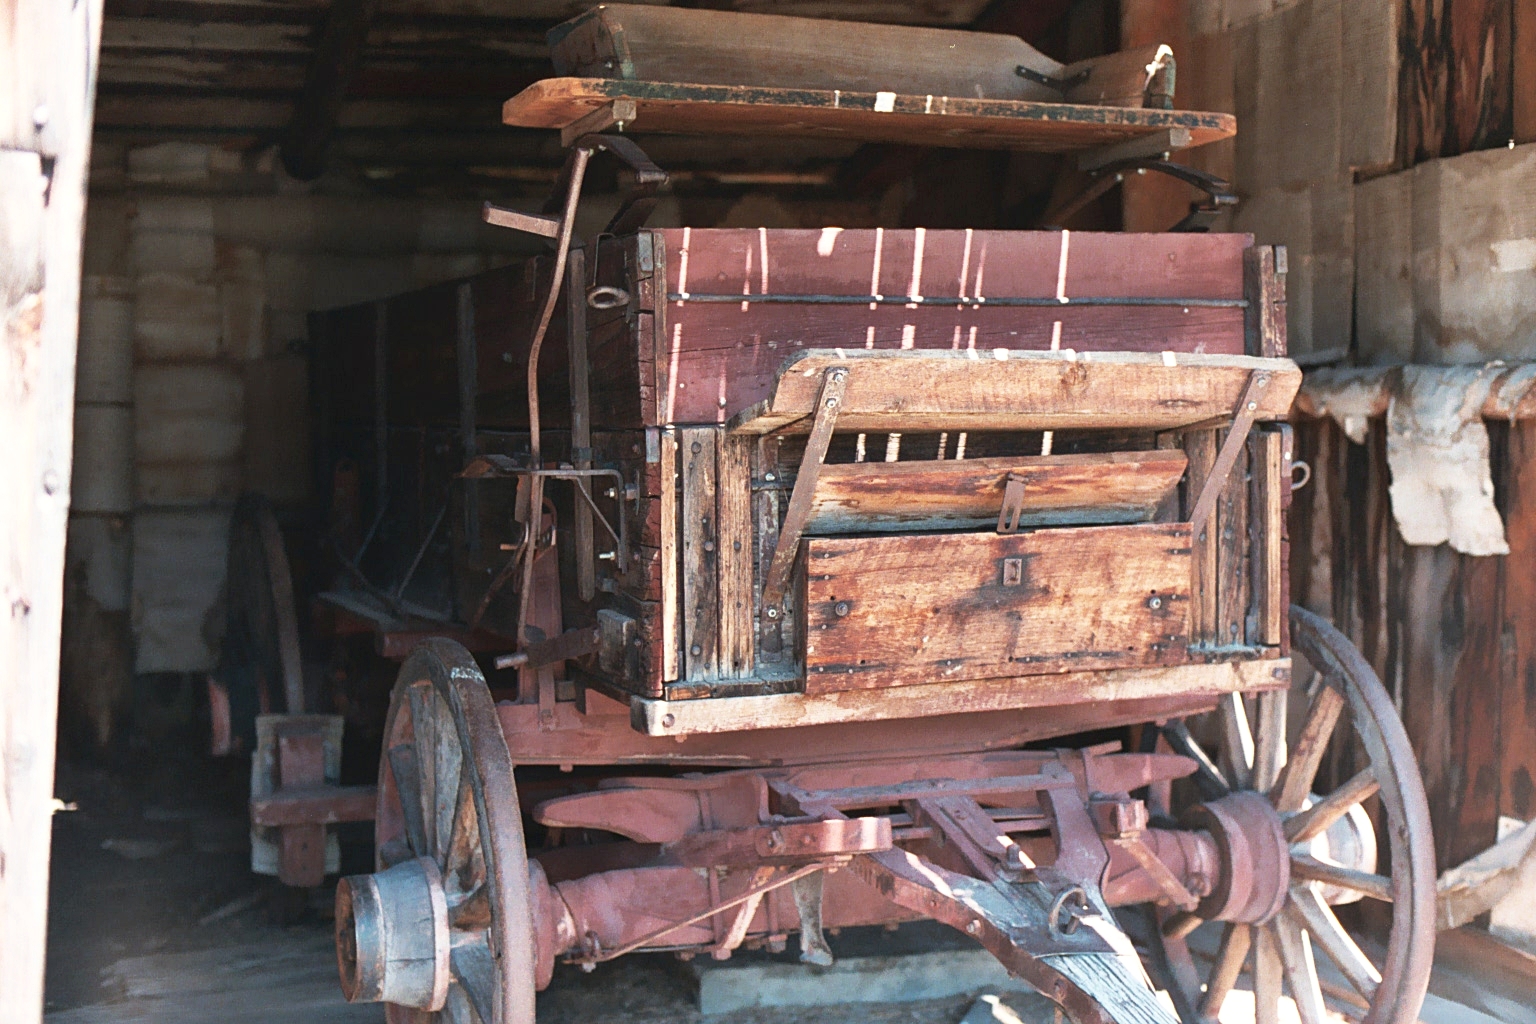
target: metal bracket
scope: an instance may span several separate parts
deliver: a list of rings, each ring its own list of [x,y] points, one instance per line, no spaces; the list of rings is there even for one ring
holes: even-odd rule
[[[996,529],[997,534],[1013,534],[1018,532],[1020,519],[1022,515],[1025,485],[1025,478],[1015,473],[1009,473],[1006,479],[1002,505]]]
[[[1203,485],[1189,521],[1196,534],[1207,522],[1215,509],[1215,503],[1231,472],[1241,447],[1245,443],[1256,416],[1259,396],[1271,382],[1270,373],[1260,371],[1252,373],[1235,410],[1232,425],[1223,441],[1214,464]]]
[[[625,125],[634,121],[637,116],[637,104],[633,99],[618,98],[603,106],[594,109],[561,129],[561,142],[563,147],[569,147],[584,135],[601,132],[617,125],[619,131],[623,131]]]
[[[762,605],[766,616],[774,618],[782,601],[802,533],[809,517],[820,469],[824,461],[842,403],[849,371],[846,366],[829,367],[825,373],[803,459],[796,478],[763,586]]]
[[[1017,75],[1027,80],[1054,90],[1064,96],[1068,91],[1085,82],[1090,78],[1092,68],[1087,68],[1068,78],[1057,78],[1035,70],[1022,65],[1017,65],[1014,71]]]

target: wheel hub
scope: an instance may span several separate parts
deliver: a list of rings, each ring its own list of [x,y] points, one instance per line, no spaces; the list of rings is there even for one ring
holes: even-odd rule
[[[1268,922],[1283,907],[1290,880],[1290,857],[1279,814],[1269,800],[1256,792],[1239,792],[1193,807],[1184,817],[1183,825],[1209,832],[1216,842],[1221,868],[1216,886],[1195,911],[1202,919],[1254,923]]]
[[[335,921],[338,963],[343,991],[348,1002],[384,1002],[431,1011],[442,1010],[448,992],[450,943],[447,904],[440,871],[430,858],[415,858],[376,874],[345,877],[337,884]]]

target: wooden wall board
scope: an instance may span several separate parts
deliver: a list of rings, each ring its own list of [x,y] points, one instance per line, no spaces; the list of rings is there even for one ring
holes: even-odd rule
[[[1460,555],[1445,547],[1404,546],[1391,516],[1383,424],[1376,419],[1366,445],[1351,444],[1332,421],[1305,420],[1297,427],[1297,455],[1314,467],[1314,481],[1294,497],[1292,583],[1298,601],[1330,616],[1355,641],[1394,695],[1423,771],[1435,830],[1437,861],[1446,869],[1483,850],[1496,839],[1497,816],[1536,814],[1530,767],[1536,744],[1536,721],[1530,713],[1536,611],[1530,592],[1532,529],[1521,527],[1532,518],[1531,458],[1536,452],[1536,426],[1523,420],[1511,426],[1490,420],[1492,472],[1511,543],[1510,556],[1481,558]]]
[[[641,133],[713,135],[743,134],[819,137],[943,147],[1016,149],[1050,153],[1073,152],[1096,148],[1174,128],[1187,128],[1196,147],[1235,134],[1235,119],[1225,114],[938,96],[720,86],[578,78],[540,80],[506,102],[502,118],[510,126],[562,129],[604,104],[620,98],[634,99],[639,109],[632,130]]]
[[[1413,173],[1399,173],[1379,177],[1355,186],[1355,315],[1356,349],[1359,362],[1370,364],[1399,364],[1413,361],[1415,339]]]
[[[1505,143],[1514,136],[1514,19],[1511,0],[1403,0],[1400,26],[1397,155],[1396,166],[1406,168],[1437,157],[1448,157]]]
[[[1150,521],[1186,471],[1187,461],[1179,451],[1146,452],[880,463],[829,464],[821,468],[807,533],[813,535],[852,533],[976,529],[996,525],[1007,480],[1011,474],[1023,479],[1021,526],[1118,524]]]
[[[1536,0],[1513,0],[1512,74],[1513,96],[1512,113],[1513,137],[1517,143],[1536,142]]]
[[[1176,663],[1184,660],[1189,624],[1190,551],[1188,523],[1034,531],[1015,535],[979,534],[905,535],[871,538],[811,538],[803,543],[806,581],[802,613],[807,693],[952,680]]]

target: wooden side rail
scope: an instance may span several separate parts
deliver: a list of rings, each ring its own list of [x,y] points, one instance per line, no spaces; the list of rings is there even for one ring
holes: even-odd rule
[[[1106,353],[835,350],[817,349],[795,355],[782,367],[771,397],[743,411],[729,423],[733,433],[759,435],[777,431],[807,432],[826,369],[845,365],[849,372],[837,429],[850,431],[1143,429],[1172,430],[1231,419],[1254,373],[1270,375],[1252,413],[1255,421],[1285,419],[1301,382],[1301,371],[1290,359],[1162,353]]]

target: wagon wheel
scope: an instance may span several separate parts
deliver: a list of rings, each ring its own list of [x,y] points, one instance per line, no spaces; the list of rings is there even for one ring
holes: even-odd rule
[[[1293,997],[1302,1024],[1321,1024],[1328,1005],[1367,1024],[1412,1024],[1427,990],[1434,945],[1435,872],[1427,804],[1416,761],[1394,706],[1374,671],[1344,635],[1316,614],[1294,607],[1291,613],[1293,646],[1318,672],[1298,739],[1286,750],[1286,692],[1261,695],[1253,723],[1240,696],[1227,699],[1218,713],[1221,737],[1213,758],[1179,721],[1163,730],[1173,748],[1201,762],[1196,778],[1204,804],[1185,813],[1184,822],[1211,830],[1223,855],[1225,880],[1193,914],[1163,914],[1155,951],[1185,1024],[1214,1021],[1235,986],[1250,987],[1258,1023],[1277,1021],[1282,992]],[[1367,954],[1347,932],[1332,908],[1366,898],[1391,914],[1384,952]],[[1366,764],[1325,796],[1311,792],[1321,763],[1340,727],[1349,728]],[[1378,866],[1377,832],[1363,804],[1376,795],[1386,837],[1387,864]],[[1253,841],[1267,817],[1275,841]],[[1223,919],[1197,933],[1202,917]]]
[[[459,1024],[530,1024],[534,1021],[535,953],[528,864],[511,759],[486,681],[469,652],[450,640],[434,639],[421,644],[403,664],[392,695],[380,767],[375,833],[377,874],[343,879],[337,890],[336,934],[343,989],[349,1001],[384,1001],[390,1023],[449,1021]]]
[[[217,677],[223,688],[222,705],[216,703],[214,728],[217,748],[242,738],[248,747],[254,739],[254,725],[257,714],[284,712],[296,714],[305,712],[305,689],[291,575],[282,535],[269,502],[260,495],[247,493],[238,500],[231,519],[227,563],[225,634]]]

